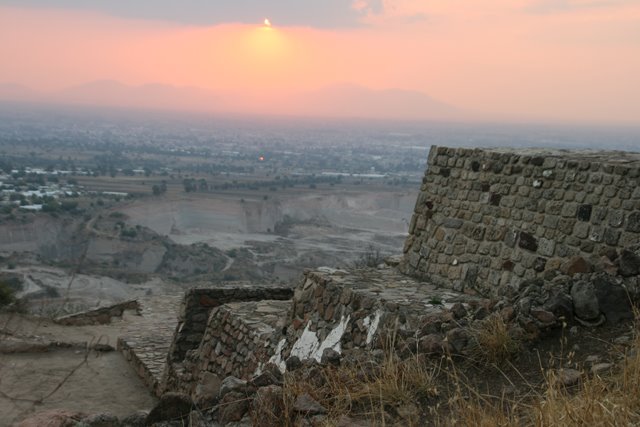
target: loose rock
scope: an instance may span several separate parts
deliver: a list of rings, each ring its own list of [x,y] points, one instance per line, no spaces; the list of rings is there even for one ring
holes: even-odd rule
[[[327,410],[323,406],[307,393],[304,393],[296,398],[293,408],[296,412],[308,415],[326,414]]]

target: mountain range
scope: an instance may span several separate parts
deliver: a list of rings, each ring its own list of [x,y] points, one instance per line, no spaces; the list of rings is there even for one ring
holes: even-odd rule
[[[415,120],[424,119],[454,119],[462,117],[462,112],[456,108],[420,92],[396,89],[376,90],[353,84],[344,84],[329,86],[317,90],[273,97],[263,97],[243,94],[216,92],[198,87],[176,86],[162,84],[128,85],[114,80],[99,80],[49,93],[35,91],[25,86],[14,84],[0,84],[0,100],[35,103],[108,106],[115,107],[188,111],[299,115],[304,116],[382,118]]]

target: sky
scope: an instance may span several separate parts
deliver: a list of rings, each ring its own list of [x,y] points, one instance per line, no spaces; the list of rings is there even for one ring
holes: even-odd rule
[[[32,89],[51,93],[97,80],[113,80],[134,86],[155,83],[167,85],[197,87],[234,97],[237,108],[261,112],[293,110],[304,94],[350,83],[377,91],[392,89],[420,92],[459,109],[470,116],[494,120],[532,120],[640,124],[640,0],[239,0],[227,1],[109,0],[0,0],[0,83],[21,84]],[[274,24],[270,29],[262,24],[266,17]]]

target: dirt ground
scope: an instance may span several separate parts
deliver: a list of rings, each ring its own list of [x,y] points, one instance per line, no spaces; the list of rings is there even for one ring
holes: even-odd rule
[[[65,409],[81,411],[86,413],[109,412],[119,417],[124,417],[138,410],[150,410],[156,401],[119,351],[106,352],[86,351],[82,344],[99,342],[115,347],[117,338],[138,317],[126,312],[122,320],[116,320],[110,325],[71,327],[60,326],[49,321],[17,315],[0,315],[0,328],[4,332],[0,337],[0,346],[17,341],[33,343],[60,342],[71,344],[71,347],[52,348],[45,352],[37,345],[25,349],[30,351],[15,353],[0,353],[0,426],[9,426],[32,413],[50,409]]]

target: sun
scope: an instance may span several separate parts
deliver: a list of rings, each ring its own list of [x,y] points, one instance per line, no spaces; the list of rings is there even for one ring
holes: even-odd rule
[[[273,26],[272,25],[269,19],[267,18],[265,18],[264,21],[264,26],[269,28]]]

